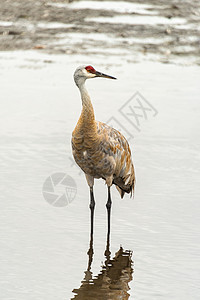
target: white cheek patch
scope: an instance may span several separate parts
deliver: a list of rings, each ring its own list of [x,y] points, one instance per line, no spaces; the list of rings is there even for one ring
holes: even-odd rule
[[[92,78],[96,77],[96,75],[92,73],[88,72],[87,71],[88,77]]]
[[[86,75],[87,76],[89,72],[84,68],[83,71],[84,75]]]

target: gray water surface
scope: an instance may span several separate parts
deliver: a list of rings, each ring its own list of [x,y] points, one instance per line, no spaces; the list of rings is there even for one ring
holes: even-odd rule
[[[94,79],[86,82],[93,102],[97,119],[104,122],[116,120],[123,125],[123,132],[129,139],[136,171],[136,190],[134,200],[126,196],[122,201],[116,190],[112,187],[112,224],[110,245],[111,259],[121,247],[134,252],[130,258],[133,262],[130,269],[124,273],[128,274],[125,280],[129,287],[130,299],[164,299],[168,300],[199,299],[200,295],[199,286],[200,241],[199,234],[199,210],[200,135],[199,131],[200,87],[200,69],[196,66],[185,67],[181,66],[151,63],[126,64],[116,60],[80,56],[69,57],[63,56],[50,56],[28,52],[7,52],[0,55],[1,106],[0,111],[0,142],[1,222],[0,255],[1,263],[0,274],[1,296],[3,300],[26,299],[55,300],[72,299],[75,295],[72,290],[78,290],[87,270],[90,226],[89,203],[89,191],[84,177],[71,160],[72,156],[70,143],[71,133],[76,123],[81,110],[80,96],[72,77],[75,68],[84,63],[90,63],[100,71],[116,76],[119,80]],[[107,191],[103,181],[97,180],[95,184],[96,207],[95,211],[94,254],[91,268],[92,276],[97,276],[105,263],[107,220],[105,204],[107,199]],[[77,187],[76,197],[69,205],[59,208],[49,204],[44,198],[42,192],[43,184],[47,177],[59,171],[73,177]],[[148,100],[142,103],[148,107],[146,118],[142,110],[137,111],[139,115],[139,132],[134,125],[121,113],[123,104],[127,110],[131,105],[125,103],[139,91],[140,101]]]

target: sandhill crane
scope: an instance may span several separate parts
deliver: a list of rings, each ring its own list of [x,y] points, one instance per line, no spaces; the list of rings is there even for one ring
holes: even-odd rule
[[[91,234],[93,234],[93,225],[95,201],[93,192],[94,178],[101,178],[105,180],[108,188],[108,199],[106,204],[108,215],[108,234],[110,234],[110,221],[111,201],[110,188],[113,183],[119,192],[122,199],[125,193],[129,193],[133,194],[134,189],[135,177],[133,164],[131,158],[131,151],[128,143],[124,136],[117,130],[101,122],[95,120],[94,112],[90,97],[86,89],[85,84],[86,79],[100,77],[115,79],[117,78],[96,71],[92,66],[88,65],[89,66],[81,66],[76,69],[74,75],[74,80],[80,91],[82,102],[82,111],[76,126],[72,134],[72,148],[75,161],[85,174],[90,190],[91,227]]]

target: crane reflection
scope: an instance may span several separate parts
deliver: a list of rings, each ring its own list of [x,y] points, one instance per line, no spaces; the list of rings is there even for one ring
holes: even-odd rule
[[[120,299],[125,300],[129,299],[130,295],[128,292],[130,290],[129,283],[132,279],[133,270],[132,251],[128,250],[124,250],[121,245],[119,249],[115,254],[115,255],[111,260],[110,243],[110,235],[108,232],[107,238],[107,242],[105,252],[105,260],[98,275],[94,277],[91,271],[91,267],[93,259],[94,250],[93,249],[93,235],[91,234],[90,240],[90,244],[88,252],[88,265],[84,278],[81,283],[80,287],[72,291],[75,295],[71,300],[75,299],[88,300],[98,300],[102,299],[107,300],[112,300]]]

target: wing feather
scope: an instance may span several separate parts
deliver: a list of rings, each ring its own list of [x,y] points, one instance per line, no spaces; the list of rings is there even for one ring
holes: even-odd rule
[[[124,197],[124,193],[131,193],[133,196],[135,181],[135,175],[133,163],[131,157],[131,151],[128,143],[124,136],[117,130],[111,127],[104,123],[96,121],[98,134],[101,135],[102,145],[102,150],[106,152],[110,156],[114,158],[116,164],[115,169],[113,176],[113,182],[116,186],[122,198]]]

